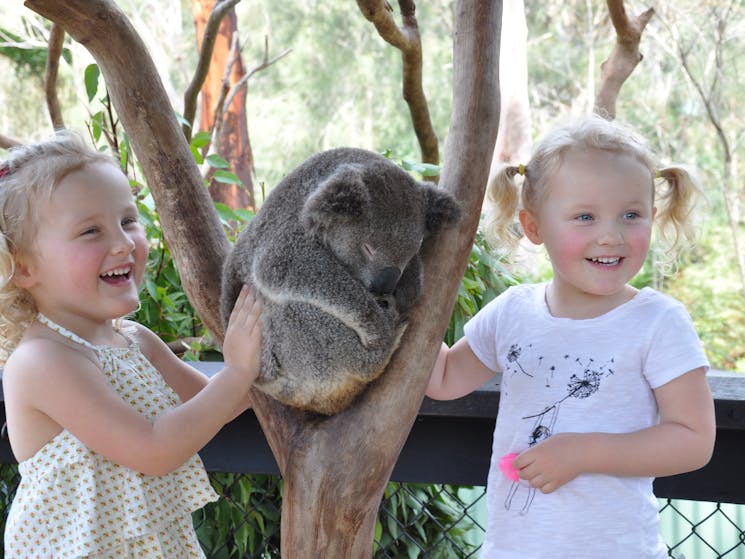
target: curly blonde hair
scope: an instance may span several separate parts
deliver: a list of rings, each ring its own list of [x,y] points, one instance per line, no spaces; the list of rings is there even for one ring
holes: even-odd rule
[[[4,364],[38,311],[28,292],[16,286],[12,280],[17,255],[30,253],[34,246],[34,237],[38,224],[38,211],[41,201],[50,196],[55,186],[69,174],[89,164],[99,162],[116,163],[110,156],[93,150],[74,132],[60,130],[47,140],[11,148],[8,159],[0,165],[0,364]]]
[[[487,213],[484,225],[484,235],[492,246],[513,249],[521,235],[515,220],[520,207],[535,213],[539,208],[546,190],[547,179],[559,169],[569,149],[585,150],[594,149],[631,156],[649,170],[655,205],[658,209],[655,221],[658,237],[668,261],[675,261],[684,242],[693,240],[692,210],[701,191],[698,178],[691,167],[677,164],[661,168],[656,157],[642,140],[620,123],[608,120],[598,115],[590,115],[569,120],[548,133],[535,147],[532,158],[525,166],[503,165],[496,168],[487,186]]]

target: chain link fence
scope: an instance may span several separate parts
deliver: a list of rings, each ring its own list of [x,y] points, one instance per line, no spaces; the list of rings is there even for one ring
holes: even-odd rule
[[[477,558],[485,528],[485,488],[461,486],[390,482],[384,493],[375,530],[374,559],[464,559]],[[194,513],[194,523],[200,541],[209,559],[272,559],[280,557],[280,516],[282,481],[278,476],[238,474],[211,472],[210,476],[213,486],[220,496],[219,500]],[[745,559],[745,506],[722,503],[709,503],[660,499],[661,528],[672,558],[684,554],[689,559]],[[5,519],[19,480],[16,465],[0,465],[0,527],[4,533]]]

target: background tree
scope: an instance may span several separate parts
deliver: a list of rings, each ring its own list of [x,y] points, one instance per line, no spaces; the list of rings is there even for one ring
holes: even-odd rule
[[[716,144],[721,155],[721,163],[716,171],[716,175],[727,219],[733,251],[733,259],[740,278],[742,302],[745,302],[745,251],[742,228],[742,205],[745,198],[745,188],[739,176],[738,163],[738,153],[745,141],[745,123],[739,99],[727,93],[735,85],[729,82],[737,79],[743,66],[742,51],[733,50],[731,46],[745,31],[742,2],[731,0],[723,2],[708,2],[703,10],[704,18],[697,14],[695,21],[687,20],[691,16],[690,12],[665,10],[664,17],[665,36],[658,34],[659,42],[679,61],[683,71],[700,101],[706,116],[715,134]]]
[[[528,62],[527,51],[528,31],[523,0],[504,0],[499,66],[500,80],[500,114],[498,134],[491,168],[500,163],[517,163],[526,162],[530,156],[532,143],[532,133],[528,87]]]
[[[215,139],[214,151],[231,164],[231,168],[242,184],[216,180],[212,167],[207,174],[210,193],[213,199],[234,208],[243,207],[255,209],[255,201],[253,185],[253,155],[250,143],[246,110],[247,87],[240,87],[227,105],[223,103],[230,90],[246,74],[238,38],[237,19],[233,6],[240,0],[192,0],[196,38],[199,49],[205,51],[205,42],[212,42],[211,55],[200,61],[204,68],[205,75],[201,87],[187,89],[185,96],[185,117],[195,125],[191,107],[194,103],[197,91],[201,92],[200,101],[201,107],[198,130],[212,131],[216,125],[216,117],[221,118],[221,132]],[[220,21],[217,29],[209,28],[208,23],[213,13]],[[209,150],[211,144],[206,144],[205,151]]]

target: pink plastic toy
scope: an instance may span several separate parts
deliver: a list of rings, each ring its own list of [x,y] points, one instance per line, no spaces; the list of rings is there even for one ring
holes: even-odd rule
[[[519,474],[517,469],[513,465],[513,460],[520,454],[515,452],[514,452],[503,455],[499,462],[499,467],[505,477],[515,482],[519,481]]]

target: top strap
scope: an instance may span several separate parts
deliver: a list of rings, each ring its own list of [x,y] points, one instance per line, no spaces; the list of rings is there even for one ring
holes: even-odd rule
[[[41,313],[37,313],[37,318],[40,322],[68,339],[96,352],[99,348],[81,337],[58,324],[52,321]]]

